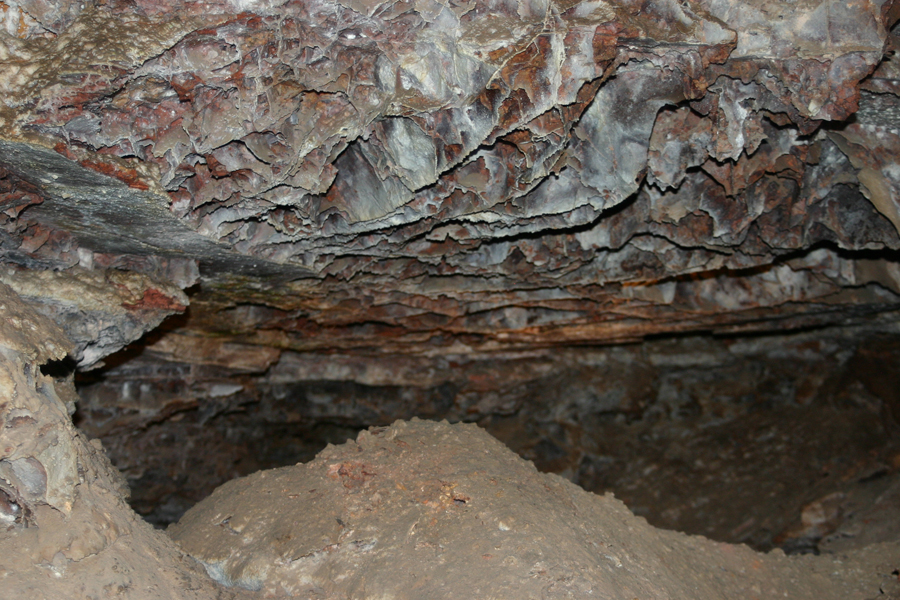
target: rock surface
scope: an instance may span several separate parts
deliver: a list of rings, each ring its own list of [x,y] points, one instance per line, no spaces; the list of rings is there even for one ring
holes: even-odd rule
[[[0,515],[0,574],[3,598],[27,598],[37,600],[57,600],[61,598],[133,598],[143,600],[202,600],[224,597],[196,566],[184,557],[167,537],[141,520],[125,502],[127,489],[119,472],[111,466],[98,440],[91,442],[73,427],[61,396],[74,396],[74,390],[58,390],[60,384],[39,370],[50,359],[61,359],[70,343],[53,323],[33,310],[6,286],[0,283],[0,301],[4,318],[0,319]]]
[[[10,529],[0,536],[0,556],[10,588],[49,598],[120,593],[141,598],[242,594],[215,588],[125,507],[119,477],[68,420],[79,401],[71,385],[74,377],[86,394],[75,420],[105,443],[138,492],[135,505],[164,523],[225,478],[312,455],[315,445],[363,426],[416,415],[479,421],[539,464],[596,489],[617,477],[636,509],[661,502],[659,489],[694,487],[701,495],[669,494],[656,523],[687,528],[693,513],[716,484],[749,481],[738,458],[793,468],[759,489],[776,495],[784,477],[799,482],[774,518],[741,503],[699,511],[718,536],[769,546],[846,549],[845,540],[884,541],[841,515],[854,514],[892,530],[895,427],[900,416],[895,370],[900,316],[900,38],[891,31],[900,16],[896,0],[794,2],[715,0],[210,0],[3,0],[0,7],[0,322],[6,383],[0,402],[0,495]],[[715,546],[649,530],[608,498],[589,510],[610,510],[660,546],[646,556],[673,579],[660,582],[614,580],[623,586],[690,586],[697,561],[663,565],[665,547],[694,548],[701,561]],[[738,550],[725,568],[756,564],[780,568],[781,560]],[[552,564],[530,581],[578,591],[583,579],[557,583]],[[813,594],[835,566],[822,566],[797,594]],[[593,505],[566,484],[550,479],[557,496]],[[366,560],[365,545],[334,549]],[[848,448],[819,443],[816,430]],[[650,341],[640,351],[616,344]],[[865,558],[880,565],[877,546]]]
[[[856,557],[839,561],[823,557],[788,558],[782,554],[756,554],[748,549],[652,528],[610,496],[595,496],[556,476],[541,473],[474,425],[452,425],[415,420],[362,432],[355,442],[329,447],[308,464],[267,471],[229,482],[187,513],[169,532],[219,583],[260,591],[265,597],[414,599],[443,597],[544,598],[692,598],[698,600],[727,597],[846,599],[874,597],[890,572],[872,562],[861,569]],[[883,564],[890,564],[900,545],[881,547]]]
[[[33,269],[66,269],[75,264],[150,272],[165,262],[198,272],[202,283],[191,312],[192,331],[259,345],[326,351],[366,348],[423,353],[451,348],[485,350],[642,339],[646,335],[696,330],[762,330],[839,323],[854,315],[896,310],[900,300],[897,120],[884,108],[896,104],[892,50],[892,2],[736,3],[725,0],[573,3],[543,0],[451,2],[297,0],[268,2],[106,1],[75,3],[61,0],[53,4],[11,3],[0,57],[2,92],[0,163],[1,246],[7,262]],[[259,305],[249,324],[230,308]]]
[[[0,271],[0,280],[38,310],[63,327],[69,339],[75,341],[75,347],[68,355],[82,370],[97,366],[101,359],[120,350],[160,324],[166,317],[185,310],[188,300],[183,291],[167,280],[158,281],[139,273],[114,270],[97,270],[74,267],[65,271],[34,271],[10,268]]]

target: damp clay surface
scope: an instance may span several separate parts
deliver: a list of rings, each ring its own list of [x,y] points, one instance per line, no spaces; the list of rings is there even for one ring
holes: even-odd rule
[[[736,546],[651,527],[611,495],[594,495],[555,475],[541,473],[476,426],[413,420],[362,432],[355,442],[328,447],[309,463],[262,472],[227,483],[187,513],[168,533],[221,584],[256,591],[255,597],[403,599],[468,598],[601,598],[613,600],[746,598],[839,599],[896,597],[892,573],[900,563],[900,545],[882,544],[839,556],[786,556],[780,552],[761,555],[744,546]]]

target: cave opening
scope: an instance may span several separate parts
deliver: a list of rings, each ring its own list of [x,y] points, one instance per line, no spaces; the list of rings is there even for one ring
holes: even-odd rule
[[[805,600],[900,598],[900,67],[900,0],[791,2],[715,0],[209,0],[2,0],[0,9],[0,595],[40,599],[243,600],[258,598],[379,599],[795,598]]]
[[[891,540],[900,524],[900,430],[900,389],[897,385],[900,345],[896,320],[887,328],[882,314],[874,324],[865,318],[853,325],[751,335],[698,333],[654,336],[639,343],[607,346],[588,345],[475,355],[328,355],[283,351],[275,361],[245,369],[230,367],[213,353],[176,357],[158,351],[158,344],[130,346],[108,366],[76,375],[79,402],[74,421],[89,437],[101,440],[113,463],[129,479],[131,506],[154,526],[166,528],[225,481],[261,470],[308,462],[328,444],[341,444],[366,428],[416,418],[476,423],[542,471],[559,474],[593,493],[611,492],[654,525],[766,551],[779,547],[789,553],[835,552],[859,543]]]

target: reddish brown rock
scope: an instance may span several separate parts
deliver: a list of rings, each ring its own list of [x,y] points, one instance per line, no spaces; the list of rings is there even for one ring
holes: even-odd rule
[[[220,311],[233,303],[270,305],[285,311],[261,327],[286,333],[252,343],[333,350],[384,345],[415,352],[460,344],[480,350],[564,343],[624,341],[666,332],[827,324],[841,321],[833,303],[870,314],[897,306],[894,250],[899,248],[889,123],[878,136],[864,122],[841,129],[822,124],[850,118],[860,103],[859,83],[881,62],[893,14],[888,7],[859,2],[807,5],[653,2],[638,4],[517,2],[465,5],[296,1],[250,5],[134,2],[36,11],[15,4],[30,25],[6,39],[3,166],[9,219],[3,244],[9,261],[32,268],[67,268],[101,254],[120,264],[135,256],[197,261],[205,294],[193,315],[200,329],[224,334],[242,330]],[[883,67],[865,86],[889,95],[890,70]]]

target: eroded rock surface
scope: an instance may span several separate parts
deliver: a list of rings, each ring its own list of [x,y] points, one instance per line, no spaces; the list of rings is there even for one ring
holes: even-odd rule
[[[39,389],[42,429],[4,430],[4,478],[12,543],[17,586],[70,584],[85,552],[103,559],[158,547],[165,574],[175,555],[124,509],[113,472],[67,422],[77,399],[66,380],[37,374],[47,358],[88,370],[178,312],[178,318],[112,359],[109,368],[81,381],[91,394],[79,415],[86,429],[107,440],[131,481],[149,483],[141,498],[165,497],[190,469],[202,480],[161,509],[148,500],[145,510],[171,520],[215,481],[306,455],[313,444],[360,426],[416,415],[479,420],[521,442],[516,450],[583,483],[602,484],[613,469],[635,482],[634,502],[653,495],[638,473],[662,463],[677,464],[685,447],[666,417],[692,419],[708,433],[766,436],[765,419],[748,408],[773,404],[802,423],[825,418],[841,440],[840,416],[888,437],[898,416],[896,386],[885,377],[864,383],[860,375],[875,364],[890,374],[895,350],[870,351],[865,344],[895,334],[900,308],[900,122],[895,1],[772,1],[364,0],[4,0],[0,7],[0,280],[31,303],[2,310],[9,324],[34,309],[54,319],[73,344],[54,329],[33,348],[8,335],[11,390]],[[718,340],[711,361],[690,365],[692,350],[668,366],[629,351],[569,350],[572,346],[621,343],[695,332],[735,335],[811,330],[806,343],[789,341],[782,366],[776,350],[734,353]],[[745,530],[717,517],[707,524],[764,546],[780,533],[819,542],[835,508],[858,501],[816,482],[790,500],[806,529],[759,518]],[[609,413],[644,426],[661,458],[611,459],[608,446],[577,441],[589,423],[604,430]],[[45,518],[62,537],[48,544],[53,579],[41,580],[31,541]],[[309,426],[292,439],[266,436],[270,423]],[[218,457],[194,466],[172,439]],[[69,526],[98,506],[85,542]],[[680,526],[691,499],[678,498],[667,523]],[[843,337],[818,328],[836,325],[879,334]],[[869,461],[897,469],[882,446]],[[811,364],[835,369],[842,376],[819,378]],[[143,590],[143,573],[121,589]],[[263,440],[265,459],[254,458],[256,440]]]
[[[492,597],[497,598],[697,598],[868,598],[876,594],[888,572],[879,573],[899,549],[896,544],[881,547],[883,566],[831,559],[789,558],[781,554],[757,555],[747,548],[654,529],[611,496],[595,496],[556,476],[541,473],[477,427],[415,420],[362,432],[355,442],[329,447],[308,464],[262,472],[226,484],[186,514],[169,532],[187,552],[205,564],[210,574],[223,584],[262,591],[267,597],[380,598]]]
[[[120,350],[160,324],[167,316],[184,311],[189,301],[182,290],[167,280],[154,280],[142,274],[118,270],[97,270],[74,267],[65,271],[37,271],[9,268],[0,271],[0,282],[9,286],[22,298],[62,327],[75,346],[68,355],[79,367],[86,369],[96,366],[101,359]]]
[[[4,139],[0,144],[1,245],[6,261],[34,269],[64,269],[76,264],[147,271],[149,262],[186,261],[201,274],[202,288],[192,311],[193,330],[262,345],[326,351],[354,348],[425,352],[449,348],[489,350],[569,343],[626,341],[672,331],[785,328],[841,322],[846,316],[895,309],[900,292],[896,123],[882,107],[896,101],[889,29],[896,17],[890,2],[736,3],[723,0],[571,3],[542,0],[455,2],[292,0],[285,2],[115,2],[10,3],[0,58]],[[230,310],[240,305],[266,306],[248,322]]]
[[[202,600],[223,597],[217,589],[164,535],[139,519],[125,502],[127,490],[121,475],[111,466],[98,440],[91,442],[72,426],[67,408],[56,388],[62,384],[41,373],[40,367],[51,359],[61,359],[71,345],[60,329],[21,300],[11,289],[0,283],[0,304],[4,313],[0,323],[0,516],[0,574],[3,598],[24,598],[43,600],[84,597],[92,598],[181,599]]]

